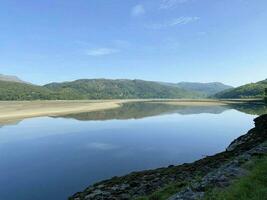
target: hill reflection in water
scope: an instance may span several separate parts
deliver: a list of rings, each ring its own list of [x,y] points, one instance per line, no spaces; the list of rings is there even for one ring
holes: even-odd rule
[[[174,114],[187,115],[207,113],[214,114],[219,114],[225,111],[230,109],[234,109],[247,114],[259,115],[267,113],[267,107],[261,104],[236,104],[224,106],[186,106],[172,105],[160,103],[155,103],[140,102],[136,103],[127,103],[118,108],[114,109],[99,111],[65,115],[59,117],[67,118],[71,118],[82,121],[97,120],[109,120],[118,119],[116,120],[138,119],[160,115],[169,114]]]

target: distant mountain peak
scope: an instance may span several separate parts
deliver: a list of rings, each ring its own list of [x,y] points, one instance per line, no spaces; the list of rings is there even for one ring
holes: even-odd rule
[[[0,81],[4,81],[15,82],[22,83],[26,83],[26,82],[17,77],[18,76],[8,75],[0,74]]]
[[[183,82],[173,83],[169,83],[159,82],[162,84],[177,87],[184,89],[188,91],[191,91],[200,93],[206,96],[210,96],[222,91],[233,88],[232,86],[226,85],[220,82],[210,82],[206,83],[194,82]]]

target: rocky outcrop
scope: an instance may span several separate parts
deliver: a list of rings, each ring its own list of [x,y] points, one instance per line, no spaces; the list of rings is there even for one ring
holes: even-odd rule
[[[266,115],[262,115],[254,120],[255,124],[255,128],[251,129],[248,133],[242,136],[241,136],[232,142],[226,150],[228,151],[232,151],[238,148],[238,147],[242,147],[243,144],[249,145],[250,147],[254,145],[256,145],[267,137],[267,130]]]
[[[182,189],[176,194],[169,198],[168,200],[196,200],[200,199],[204,196],[205,192],[211,189],[216,187],[223,188],[228,186],[232,183],[234,179],[238,178],[247,174],[247,170],[242,167],[242,165],[256,155],[267,155],[267,146],[261,144],[242,154],[218,168],[213,170],[206,175],[200,180],[192,180],[188,186]]]
[[[246,135],[240,137],[231,143],[227,150],[213,156],[209,156],[190,164],[185,164],[177,166],[170,166],[166,168],[162,168],[153,170],[149,170],[141,172],[134,172],[128,175],[121,177],[115,177],[109,180],[103,181],[89,187],[85,191],[77,193],[68,199],[71,200],[123,200],[134,199],[141,196],[150,194],[155,191],[173,182],[179,183],[181,187],[181,191],[169,199],[172,200],[196,199],[204,195],[207,188],[218,186],[225,186],[229,185],[232,179],[236,177],[241,176],[246,173],[241,167],[242,164],[256,155],[267,154],[267,149],[263,144],[267,139],[267,115],[264,115],[255,119],[255,128],[251,129]],[[200,179],[195,177],[203,177]]]

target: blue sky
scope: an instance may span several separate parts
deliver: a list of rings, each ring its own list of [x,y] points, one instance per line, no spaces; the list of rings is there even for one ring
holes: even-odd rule
[[[18,76],[25,80],[38,84],[42,84],[54,81],[63,81],[84,78],[123,78],[152,80],[172,82],[187,81],[194,81],[203,82],[218,81],[237,86],[245,83],[258,81],[267,78],[267,0],[124,0],[29,0],[25,1],[17,0],[1,0],[0,13],[0,73]]]

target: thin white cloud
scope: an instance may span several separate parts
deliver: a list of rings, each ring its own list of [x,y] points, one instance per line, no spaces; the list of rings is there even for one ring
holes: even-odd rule
[[[131,15],[134,17],[138,17],[145,14],[146,11],[145,10],[144,6],[141,4],[137,4],[139,5],[134,6],[131,11]]]
[[[180,25],[185,25],[199,20],[199,17],[180,17],[173,19],[169,21],[167,21],[163,23],[155,24],[148,26],[149,28],[156,29],[160,29],[164,28],[177,26]]]
[[[179,4],[182,4],[187,2],[190,0],[162,0],[160,5],[160,9],[168,9],[173,8]]]
[[[180,18],[173,19],[169,24],[169,26],[183,25],[194,22],[195,21],[199,20],[199,17],[178,17]]]
[[[111,48],[99,48],[95,49],[91,49],[86,51],[86,54],[90,56],[103,56],[112,54],[120,52],[120,50]]]
[[[111,150],[119,148],[118,146],[112,144],[104,143],[92,142],[94,143],[90,143],[86,145],[86,149],[87,148],[98,150],[103,150],[103,151],[107,150]]]

